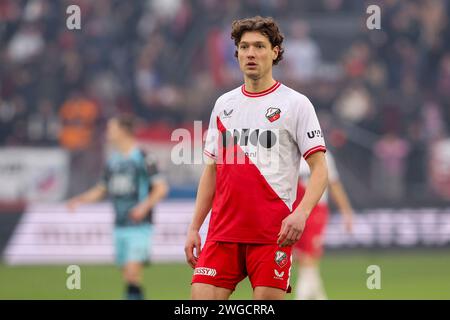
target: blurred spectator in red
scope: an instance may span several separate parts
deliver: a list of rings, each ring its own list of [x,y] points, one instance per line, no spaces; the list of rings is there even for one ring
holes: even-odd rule
[[[372,180],[374,188],[384,199],[393,200],[399,200],[404,194],[405,185],[404,181],[406,168],[405,161],[408,155],[409,149],[409,145],[407,141],[394,133],[387,133],[378,141],[374,144],[373,151],[374,159]]]
[[[344,61],[343,62],[345,71],[348,77],[353,78],[363,77],[369,65],[370,55],[370,49],[368,45],[363,42],[359,41],[352,44],[350,48],[344,57]]]

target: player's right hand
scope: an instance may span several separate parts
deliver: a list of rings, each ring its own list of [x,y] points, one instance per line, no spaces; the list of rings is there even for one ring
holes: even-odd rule
[[[68,207],[69,212],[75,212],[78,207],[79,207],[80,203],[80,201],[76,198],[72,198],[66,203],[67,209]]]
[[[187,235],[187,237],[185,245],[185,250],[186,260],[189,265],[194,269],[197,263],[199,255],[200,255],[201,251],[201,238],[198,231],[197,230],[189,229]],[[196,251],[196,254],[194,254],[194,247]]]

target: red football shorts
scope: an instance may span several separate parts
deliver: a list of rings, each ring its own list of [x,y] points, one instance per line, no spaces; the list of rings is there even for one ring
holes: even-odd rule
[[[248,275],[253,289],[258,286],[274,287],[290,292],[289,282],[291,267],[291,253],[292,247],[285,247],[281,248],[277,245],[236,243],[226,242],[207,241],[199,257],[191,283],[204,283],[213,285],[219,287],[235,290],[236,285]]]
[[[323,255],[323,238],[326,225],[328,220],[329,210],[327,205],[322,204],[318,204],[312,211],[306,222],[305,228],[303,232],[299,241],[294,244],[294,249],[308,254],[314,257],[319,258]]]

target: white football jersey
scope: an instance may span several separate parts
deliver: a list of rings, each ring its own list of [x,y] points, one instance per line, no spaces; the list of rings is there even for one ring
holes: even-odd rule
[[[245,85],[224,94],[217,100],[211,116],[204,153],[215,161],[216,169],[216,186],[208,232],[207,241],[227,241],[244,243],[275,244],[282,220],[290,214],[297,195],[298,177],[301,157],[306,158],[315,152],[326,151],[321,129],[314,109],[310,101],[303,95],[277,82],[271,88],[259,93],[246,92]]]
[[[211,115],[204,153],[218,163],[228,163],[235,158],[218,154],[220,146],[236,144],[242,149],[243,153],[257,168],[259,172],[278,196],[285,204],[291,210],[296,197],[297,182],[301,157],[306,158],[314,152],[326,150],[323,135],[313,106],[307,97],[277,81],[271,88],[259,93],[251,93],[246,91],[244,85],[226,93],[217,100]],[[232,185],[241,183],[243,176],[238,178],[232,175],[227,175],[227,183]]]

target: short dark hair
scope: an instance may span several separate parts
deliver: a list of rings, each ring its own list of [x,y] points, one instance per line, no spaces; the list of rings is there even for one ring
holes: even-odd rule
[[[136,120],[134,116],[130,114],[121,114],[112,118],[115,120],[116,120],[120,128],[121,128],[131,135],[135,134],[134,133],[135,128]]]
[[[258,31],[269,39],[273,49],[273,47],[278,46],[279,48],[279,53],[277,57],[273,62],[273,65],[277,65],[283,58],[284,48],[283,49],[282,44],[284,37],[275,21],[272,17],[266,17],[256,16],[254,17],[241,19],[239,20],[233,20],[232,25],[231,37],[234,41],[237,48],[239,43],[244,32],[251,31]],[[237,57],[238,53],[236,49],[235,53],[235,57]]]

